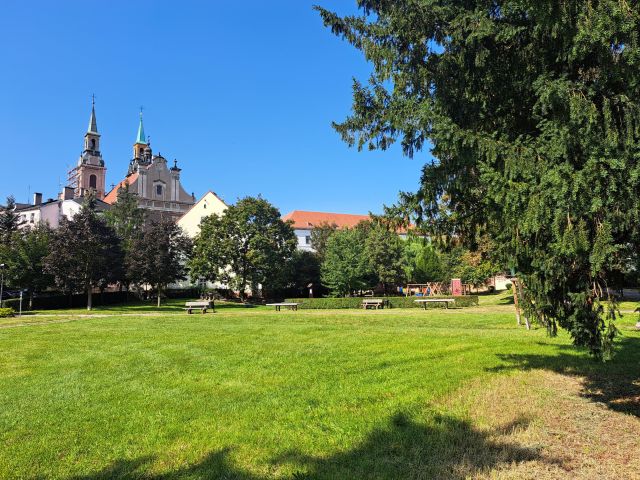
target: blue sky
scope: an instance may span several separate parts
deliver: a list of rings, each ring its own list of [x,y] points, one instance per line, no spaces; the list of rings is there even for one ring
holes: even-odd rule
[[[125,176],[137,127],[139,106],[144,105],[145,129],[154,149],[171,161],[178,159],[184,187],[199,196],[211,189],[231,204],[243,196],[261,194],[285,213],[294,209],[360,213],[381,211],[382,205],[395,202],[399,190],[415,190],[427,153],[408,160],[397,147],[387,152],[358,152],[342,142],[330,123],[344,119],[351,107],[351,77],[366,79],[369,70],[360,53],[325,29],[312,6],[314,2],[341,13],[355,12],[355,0],[199,1],[71,1],[45,2],[4,0],[0,6],[0,199],[14,193],[18,201],[26,202],[29,192],[43,191],[45,198],[54,197],[65,180],[67,169],[77,161],[89,118],[91,93],[95,93],[98,127],[102,136],[102,152],[108,169],[107,184],[116,183]]]

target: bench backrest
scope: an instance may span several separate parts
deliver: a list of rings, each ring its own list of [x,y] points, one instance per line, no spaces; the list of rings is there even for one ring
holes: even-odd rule
[[[187,307],[206,307],[210,306],[210,302],[206,301],[201,301],[197,302],[186,302],[185,305]]]

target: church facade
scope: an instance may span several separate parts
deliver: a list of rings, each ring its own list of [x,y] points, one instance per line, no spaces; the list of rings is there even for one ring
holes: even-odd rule
[[[137,136],[133,148],[133,158],[130,160],[127,173],[124,179],[116,185],[104,197],[104,201],[108,204],[116,203],[119,189],[128,186],[129,190],[137,195],[139,206],[149,212],[151,218],[168,218],[177,220],[195,204],[195,199],[193,195],[186,192],[181,183],[180,178],[181,170],[174,159],[172,167],[168,165],[166,160],[160,153],[154,154],[145,135],[143,121],[141,112]]]

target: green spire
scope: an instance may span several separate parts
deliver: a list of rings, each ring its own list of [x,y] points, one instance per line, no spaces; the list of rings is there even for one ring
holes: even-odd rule
[[[145,136],[143,123],[142,114],[142,110],[141,108],[140,114],[140,118],[138,131],[136,141],[137,144],[147,144],[146,138]]]

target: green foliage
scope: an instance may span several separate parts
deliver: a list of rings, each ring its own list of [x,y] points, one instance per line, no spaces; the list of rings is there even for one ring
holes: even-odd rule
[[[311,244],[321,262],[324,260],[328,241],[331,236],[338,228],[336,224],[321,223],[320,225],[315,225],[311,232]]]
[[[14,233],[11,238],[11,242],[4,248],[0,247],[0,263],[7,264],[6,277],[7,281],[12,287],[27,290],[29,306],[33,302],[33,294],[41,292],[53,285],[54,281],[52,276],[45,271],[45,259],[49,253],[50,241],[53,233],[46,223],[37,225]]]
[[[374,274],[378,282],[382,285],[385,291],[388,285],[397,284],[404,280],[403,257],[403,242],[395,232],[389,230],[381,225],[373,224],[366,232],[366,236],[364,244],[363,253],[368,270]]]
[[[320,273],[320,260],[317,254],[312,252],[307,251],[295,250],[291,258],[279,272],[273,284],[280,287],[287,294],[304,295],[308,295],[310,284],[316,292],[321,282]]]
[[[365,244],[367,233],[364,229],[345,229],[337,231],[331,235],[327,242],[324,260],[321,266],[321,276],[323,284],[336,296],[344,296],[358,290],[368,288],[371,283],[367,281],[369,272],[367,261],[363,254],[363,248]]]
[[[622,264],[640,245],[640,164],[637,160],[640,128],[640,4],[617,0],[548,2],[516,0],[461,2],[457,0],[425,0],[389,2],[360,1],[364,15],[342,18],[318,7],[325,24],[360,50],[374,68],[368,85],[354,81],[353,114],[336,128],[346,142],[359,147],[386,149],[398,139],[405,154],[412,156],[429,144],[437,160],[424,166],[419,192],[402,195],[400,204],[388,212],[430,227],[435,233],[471,241],[480,230],[490,235],[500,247],[502,263],[515,268],[525,286],[532,313],[554,333],[558,325],[569,330],[576,344],[588,346],[593,354],[602,358],[611,345],[613,317],[605,317],[597,306],[599,297],[606,297]]]
[[[163,289],[169,284],[186,278],[186,269],[185,264],[190,254],[192,246],[189,238],[184,235],[180,227],[171,219],[153,221],[144,228],[142,232],[133,239],[130,252],[127,258],[127,277],[134,283],[139,285],[146,284],[154,286],[157,292],[157,305],[160,306]]]
[[[15,313],[16,312],[12,309],[14,308],[0,308],[0,318],[4,318],[13,317]]]
[[[353,309],[362,308],[363,297],[347,297],[345,298],[291,298],[284,301],[289,302],[300,303],[298,308],[303,309]],[[422,304],[415,303],[416,297],[384,297],[388,308],[424,308]],[[475,295],[468,295],[464,296],[430,297],[435,299],[440,298],[455,298],[455,307],[464,307],[477,306],[479,302],[479,297]],[[427,308],[442,308],[443,304],[427,304]]]
[[[92,290],[99,287],[103,288],[122,279],[124,275],[123,268],[123,255],[119,239],[114,230],[95,212],[95,198],[91,195],[86,197],[82,209],[71,220],[63,219],[58,229],[54,231],[50,241],[50,252],[44,260],[45,271],[53,277],[57,286],[67,292],[83,291],[87,292],[87,309],[92,309]]]
[[[257,291],[260,284],[265,289],[275,287],[280,278],[278,274],[291,258],[296,246],[296,239],[292,227],[281,220],[280,212],[268,202],[260,197],[256,198],[246,197],[228,208],[222,216],[212,215],[202,220],[200,232],[196,239],[193,257],[189,265],[192,278],[200,278],[212,281],[219,280],[237,289],[243,297],[247,288]]]
[[[124,186],[119,188],[117,194],[117,200],[104,215],[107,222],[115,231],[122,243],[122,247],[125,253],[129,253],[133,242],[136,237],[141,231],[145,222],[146,212],[138,206],[138,196],[131,191],[128,181]]]
[[[9,243],[13,234],[18,230],[19,222],[19,217],[15,212],[16,204],[13,196],[8,196],[4,208],[0,209],[0,242],[7,244]]]
[[[411,283],[420,283],[446,281],[450,280],[452,277],[446,274],[444,262],[442,256],[432,244],[427,240],[420,238],[409,238],[404,244],[403,260],[406,279]]]

